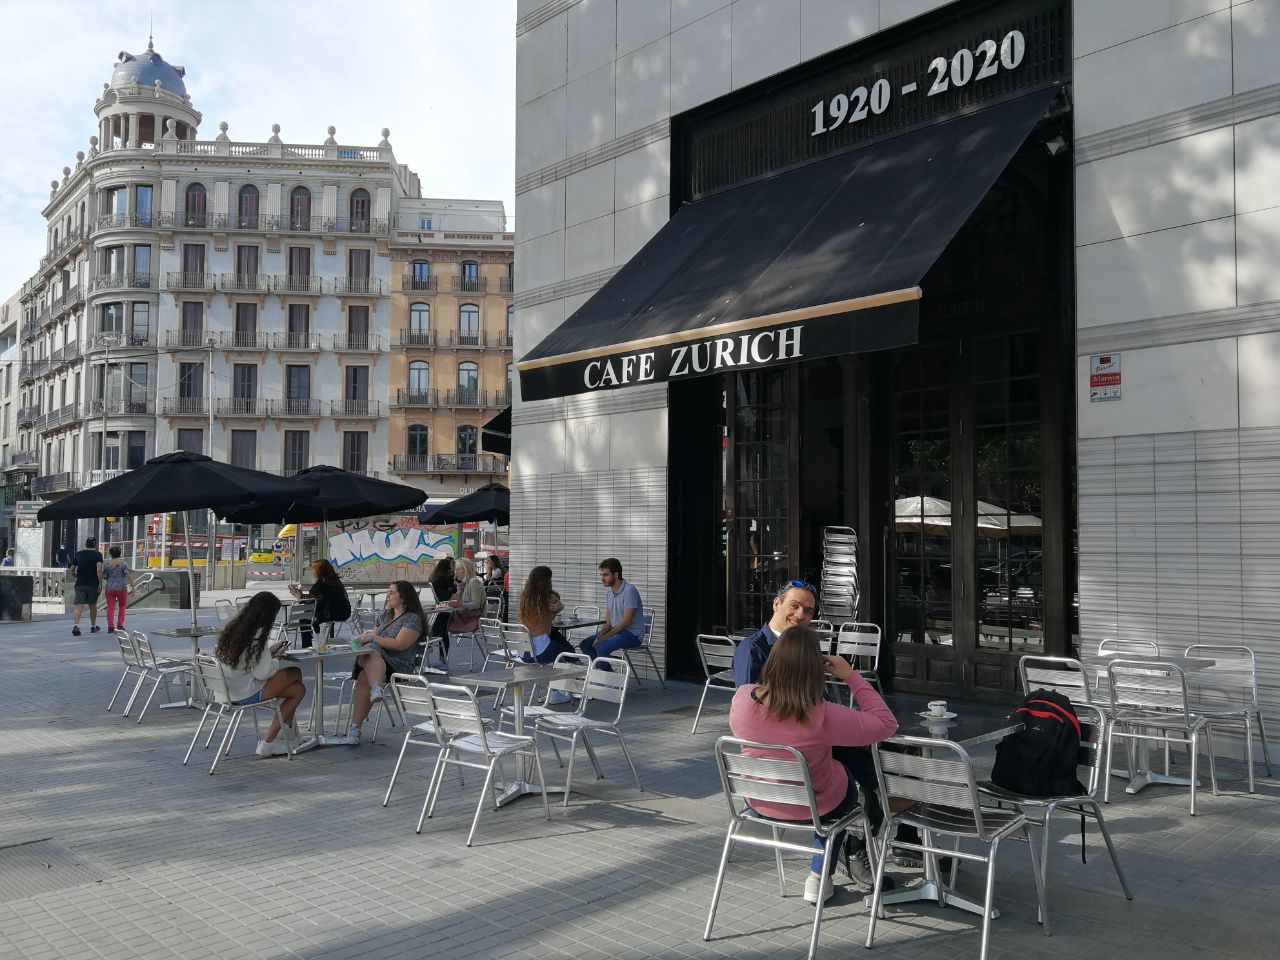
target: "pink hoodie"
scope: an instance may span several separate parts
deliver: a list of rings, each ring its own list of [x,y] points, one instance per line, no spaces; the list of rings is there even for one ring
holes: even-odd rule
[[[758,685],[750,684],[738,688],[732,702],[729,720],[732,733],[739,738],[794,747],[800,750],[808,762],[819,813],[824,815],[836,807],[846,796],[848,779],[844,767],[832,758],[832,746],[866,746],[895,735],[897,724],[892,712],[881,696],[865,679],[855,672],[846,679],[860,710],[827,701],[821,702],[811,714],[807,725],[794,720],[779,721],[770,716],[766,706],[755,701],[752,696]],[[804,806],[758,801],[752,805],[761,814],[782,819],[807,820],[811,814]],[[775,751],[747,750],[748,755],[786,758],[786,754]]]

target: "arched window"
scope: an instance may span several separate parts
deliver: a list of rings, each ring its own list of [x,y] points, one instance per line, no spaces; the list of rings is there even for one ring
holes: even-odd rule
[[[477,262],[469,260],[461,262],[460,289],[465,292],[479,292],[482,288],[479,275],[479,266]]]
[[[471,362],[463,362],[458,365],[457,379],[458,393],[458,399],[460,403],[474,404],[477,400],[479,376],[478,364]]]
[[[311,191],[304,186],[297,186],[290,191],[290,230],[311,230],[311,208],[312,198]]]
[[[406,440],[406,454],[412,458],[426,458],[429,454],[429,434],[427,425],[414,424],[407,427]]]
[[[457,427],[456,438],[456,453],[460,456],[473,456],[477,453],[478,445],[478,428],[472,424]]]
[[[428,261],[417,260],[412,263],[412,272],[410,286],[409,288],[413,290],[430,290],[432,287],[431,283],[430,264]]]
[[[185,192],[184,212],[185,216],[185,225],[189,227],[203,227],[207,225],[207,199],[206,190],[203,184],[196,182],[188,185]]]
[[[406,345],[431,346],[430,304],[424,303],[413,303],[410,307],[410,327],[407,333]]]
[[[257,229],[259,218],[259,202],[260,198],[258,189],[252,185],[245,185],[239,189],[237,204],[237,220],[239,229]]]
[[[480,312],[478,306],[474,304],[463,304],[459,310],[458,342],[462,345],[479,346],[479,339]]]
[[[411,361],[408,367],[408,389],[410,394],[416,397],[421,397],[428,393],[430,384],[429,371],[429,364],[425,361]]]
[[[360,187],[351,192],[349,199],[349,227],[351,233],[367,233],[370,229],[370,196],[367,190]]]

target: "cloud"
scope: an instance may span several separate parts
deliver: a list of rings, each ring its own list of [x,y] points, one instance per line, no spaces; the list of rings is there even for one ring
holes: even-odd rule
[[[212,139],[225,119],[232,140],[265,141],[276,122],[286,143],[322,143],[331,124],[340,144],[375,145],[386,126],[397,158],[419,174],[425,196],[501,199],[514,214],[515,0],[367,0],[355,4],[333,0],[220,0],[196,6],[187,0],[155,0],[149,7],[119,0],[7,0],[0,4],[0,35],[7,37],[6,74],[20,94],[0,100],[0,136],[8,146],[0,156],[0,298],[5,299],[35,272],[46,245],[42,210],[49,198],[49,184],[96,133],[93,105],[110,76],[118,51],[140,52],[146,48],[149,9],[154,12],[155,49],[171,63],[185,66],[187,89],[202,117],[200,139]]]

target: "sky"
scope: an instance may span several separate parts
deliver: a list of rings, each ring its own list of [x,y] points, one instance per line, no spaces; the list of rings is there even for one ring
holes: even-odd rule
[[[153,28],[155,48],[169,63],[186,67],[186,90],[203,116],[198,139],[213,139],[225,119],[231,140],[266,141],[277,122],[285,143],[320,144],[333,124],[339,144],[374,146],[387,126],[395,156],[420,176],[424,196],[503,200],[508,217],[514,215],[515,0],[204,0],[153,0],[143,3],[114,0],[0,0],[0,37],[5,38],[6,93],[0,109],[0,252],[0,303],[34,273],[46,248],[43,209],[49,199],[50,184],[97,132],[93,108],[121,50],[142,53]]]

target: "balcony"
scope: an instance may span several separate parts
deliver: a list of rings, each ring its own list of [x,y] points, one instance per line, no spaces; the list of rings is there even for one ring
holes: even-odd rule
[[[79,476],[70,472],[62,472],[38,477],[32,481],[31,488],[33,496],[43,494],[78,490],[80,487]]]
[[[317,399],[278,399],[267,401],[269,413],[272,417],[283,418],[317,418],[321,416],[321,401]]]
[[[48,267],[54,265],[65,255],[85,238],[86,234],[83,228],[77,228],[69,233],[51,250],[39,261],[39,271],[43,272]]]
[[[159,213],[156,218],[156,223],[158,227],[166,229],[226,229],[228,225],[228,217],[224,214],[214,214],[203,211],[172,210]]]
[[[452,278],[451,288],[453,292],[486,293],[488,288],[487,278],[481,277],[473,277],[457,276]]]
[[[449,331],[448,342],[448,347],[455,349],[483,349],[486,345],[486,338],[484,333],[477,331],[455,331]]]
[[[20,427],[24,425],[30,425],[39,414],[39,409],[35,406],[20,407],[17,412],[17,425]]]
[[[121,475],[126,471],[118,469],[94,469],[85,472],[82,479],[83,488],[89,488]]]
[[[332,349],[337,352],[376,353],[382,353],[381,336],[374,334],[334,334],[332,340]]]
[[[41,377],[49,370],[51,362],[49,358],[43,357],[32,361],[31,366],[31,372],[34,377]]]
[[[119,397],[111,398],[104,402],[101,398],[88,401],[84,406],[84,419],[107,416],[135,416],[150,415],[154,413],[154,404],[151,398],[144,397]]]
[[[207,416],[209,412],[208,401],[203,397],[170,396],[161,398],[161,415],[169,417],[180,416]]]
[[[31,383],[34,379],[34,365],[31,363],[24,363],[19,366],[19,383]]]
[[[84,290],[77,284],[67,289],[54,300],[50,320],[56,320],[69,309],[83,302],[84,298]]]
[[[54,351],[50,359],[50,369],[55,369],[63,365],[80,359],[82,355],[81,346],[78,340],[76,341],[71,341]]]
[[[115,349],[154,349],[156,345],[156,336],[155,331],[148,329],[132,331],[126,334],[122,331],[110,330],[102,330],[91,335],[86,346],[86,352],[108,351]]]
[[[488,346],[500,349],[511,349],[513,346],[513,337],[510,330],[504,330],[489,337]]]
[[[497,409],[504,409],[512,404],[512,399],[510,387],[509,386],[503,390],[495,391],[491,394],[491,400],[492,408]]]
[[[383,295],[383,282],[381,278],[361,277],[341,277],[333,280],[333,294],[341,296],[368,296],[377,297]]]
[[[489,406],[489,391],[473,388],[450,389],[447,393],[446,406],[455,407],[485,408]]]
[[[120,213],[107,213],[99,216],[95,222],[96,231],[130,228],[151,229],[155,226],[155,218],[149,213],[136,214]]]
[[[500,280],[500,292],[506,294],[511,294],[514,290],[514,282],[512,277],[502,277]]]
[[[393,405],[399,407],[416,407],[433,408],[439,405],[438,390],[434,389],[418,390],[401,388],[396,391],[396,396]]]
[[[130,272],[132,273],[117,273],[100,275],[92,279],[92,288],[95,292],[105,290],[128,289],[152,289],[154,282],[153,274],[147,273]],[[176,275],[170,273],[171,277]]]
[[[195,329],[191,330],[165,330],[164,348],[168,350],[183,349],[208,349],[210,339],[217,345],[217,337],[213,332],[202,329]]]
[[[378,418],[382,416],[381,401],[348,399],[330,401],[330,416],[337,418],[359,419]]]
[[[275,292],[283,294],[306,295],[321,295],[323,291],[321,278],[317,276],[292,275],[274,277],[274,286]]]
[[[9,465],[14,468],[35,468],[38,463],[38,453],[34,450],[22,450],[11,452],[9,460]]]
[[[318,351],[320,347],[320,335],[308,332],[287,332],[273,334],[274,350],[287,350]]]
[[[242,293],[255,293],[262,294],[271,293],[273,288],[272,276],[264,274],[246,274],[237,273],[220,275],[218,285],[220,290],[227,292]]]
[[[79,404],[74,403],[64,405],[41,418],[37,418],[37,422],[42,419],[40,427],[46,430],[54,429],[81,420],[82,416]]]
[[[167,272],[166,288],[170,290],[199,291],[213,291],[216,286],[217,275],[203,272],[184,272]]]
[[[485,454],[428,454],[424,455],[394,455],[391,461],[391,472],[400,475],[427,474],[457,474],[477,473],[494,475],[505,474],[508,469],[508,458],[499,455]]]
[[[401,284],[400,289],[403,291],[434,292],[438,291],[438,278],[433,276],[423,277],[416,277],[409,275],[401,276]]]
[[[433,348],[437,345],[435,330],[425,329],[400,329],[398,340],[398,347],[418,347]]]
[[[272,337],[271,333],[252,331],[222,331],[216,334],[219,348],[223,350],[244,350],[263,351],[271,349]]]
[[[216,414],[220,417],[263,417],[267,415],[269,403],[266,399],[254,397],[238,397],[234,398],[217,398],[216,403]]]

